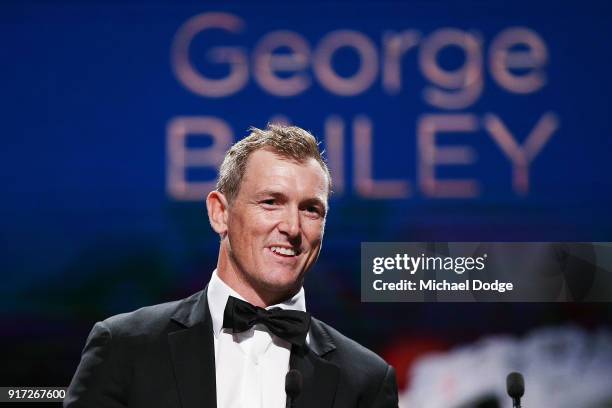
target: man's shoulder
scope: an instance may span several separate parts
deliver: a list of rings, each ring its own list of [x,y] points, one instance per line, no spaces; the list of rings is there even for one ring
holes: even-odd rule
[[[168,330],[173,317],[179,309],[185,306],[189,306],[198,300],[202,292],[198,292],[186,298],[154,305],[146,306],[130,312],[118,314],[105,319],[102,323],[111,333],[113,337],[142,337],[158,335]]]
[[[388,369],[388,363],[375,353],[352,339],[343,334],[331,326],[313,317],[312,321],[313,329],[325,336],[329,336],[330,344],[335,345],[334,354],[336,359],[345,360],[361,366],[367,366],[370,370],[374,369],[384,372]],[[317,342],[319,348],[321,344],[320,339],[312,339],[313,342]]]

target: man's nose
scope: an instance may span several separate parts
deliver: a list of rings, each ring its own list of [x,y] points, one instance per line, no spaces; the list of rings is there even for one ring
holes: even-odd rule
[[[295,208],[288,208],[284,211],[283,218],[279,225],[280,232],[286,234],[291,238],[295,238],[300,235],[300,231],[301,225],[299,209]]]

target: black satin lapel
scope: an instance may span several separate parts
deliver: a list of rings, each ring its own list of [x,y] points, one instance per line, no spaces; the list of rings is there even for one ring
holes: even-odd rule
[[[337,366],[312,352],[309,348],[302,352],[294,350],[291,354],[290,368],[296,369],[302,373],[303,385],[302,391],[294,403],[294,408],[331,408],[333,404],[336,393],[339,374],[339,370]]]
[[[173,332],[168,335],[176,380],[182,408],[216,408],[216,382],[213,333],[210,318],[189,328]]]

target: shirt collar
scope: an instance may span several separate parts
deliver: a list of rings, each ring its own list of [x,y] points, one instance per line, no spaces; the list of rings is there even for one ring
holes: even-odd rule
[[[207,297],[208,305],[212,319],[214,336],[218,338],[222,328],[225,307],[228,297],[232,296],[245,301],[245,299],[218,277],[217,270],[215,269],[208,284]],[[303,286],[298,293],[291,298],[279,304],[269,306],[266,309],[277,307],[288,310],[306,311],[305,295]]]

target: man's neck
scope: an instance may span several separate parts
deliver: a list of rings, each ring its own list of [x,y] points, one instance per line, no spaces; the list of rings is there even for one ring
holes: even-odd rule
[[[240,295],[246,301],[255,306],[265,308],[269,306],[279,304],[293,297],[299,290],[299,288],[295,291],[280,293],[271,293],[262,289],[257,290],[252,283],[249,282],[232,268],[223,268],[222,265],[217,265],[217,271],[218,277],[228,286]]]

